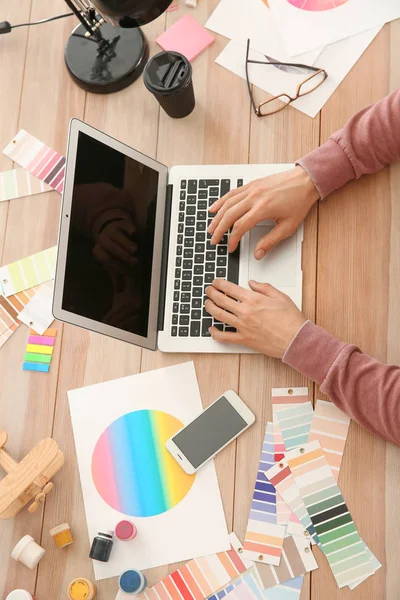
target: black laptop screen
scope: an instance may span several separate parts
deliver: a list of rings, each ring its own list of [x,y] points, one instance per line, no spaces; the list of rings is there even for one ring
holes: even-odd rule
[[[84,134],[79,132],[70,219],[62,308],[67,311],[144,337],[148,334],[150,295],[156,210],[159,174],[151,168]]]

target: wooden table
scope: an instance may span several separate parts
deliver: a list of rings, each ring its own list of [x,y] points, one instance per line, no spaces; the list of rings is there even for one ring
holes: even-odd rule
[[[168,165],[180,164],[291,162],[321,144],[357,110],[383,97],[400,84],[400,22],[387,24],[315,120],[291,108],[267,119],[256,119],[251,111],[245,82],[213,63],[227,41],[221,38],[193,63],[197,108],[189,118],[174,121],[165,115],[140,81],[118,94],[103,97],[84,93],[70,80],[63,62],[63,48],[75,21],[71,18],[45,25],[20,29],[0,38],[0,147],[4,147],[21,127],[61,152],[65,151],[69,118],[78,117]],[[203,400],[206,405],[229,387],[237,391],[258,416],[257,424],[217,458],[217,468],[228,524],[240,537],[244,534],[265,423],[271,418],[271,387],[309,385],[312,398],[320,397],[316,386],[277,361],[258,356],[220,355],[174,355],[149,352],[75,327],[58,323],[59,334],[50,374],[28,374],[20,370],[28,332],[23,325],[0,351],[0,426],[9,432],[8,450],[18,460],[42,437],[54,436],[65,453],[66,465],[55,479],[55,490],[49,495],[44,509],[32,516],[24,511],[13,520],[0,523],[0,597],[19,587],[34,591],[37,600],[64,599],[69,581],[78,576],[93,577],[84,512],[66,392],[74,388],[194,359]],[[355,343],[380,360],[400,364],[400,258],[400,165],[354,183],[314,208],[306,221],[304,251],[304,313],[342,339]],[[304,579],[302,599],[397,600],[400,596],[400,571],[398,567],[400,468],[400,451],[364,431],[352,423],[340,477],[340,484],[360,533],[385,567],[353,592],[338,590],[325,560],[319,555],[320,569]],[[0,265],[56,244],[61,198],[53,192],[0,204]],[[15,23],[37,20],[67,11],[63,0],[0,0],[0,18]],[[9,558],[14,544],[28,532],[48,550],[37,571],[32,572]],[[51,527],[69,520],[77,542],[66,551],[57,550],[48,532]],[[155,53],[155,38],[186,9],[163,16],[144,29]],[[99,600],[114,600],[117,584],[113,579],[99,583]],[[218,0],[201,0],[194,15],[204,23]],[[165,566],[148,574],[152,584],[169,571]],[[0,169],[12,168],[11,161],[0,155]]]

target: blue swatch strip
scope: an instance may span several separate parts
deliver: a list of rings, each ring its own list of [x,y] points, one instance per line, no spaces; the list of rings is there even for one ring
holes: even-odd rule
[[[26,371],[47,372],[49,372],[50,366],[50,364],[36,363],[25,361],[23,364],[23,370]]]

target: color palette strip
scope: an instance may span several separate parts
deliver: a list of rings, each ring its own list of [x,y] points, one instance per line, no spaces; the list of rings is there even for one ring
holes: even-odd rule
[[[0,294],[0,334],[1,334],[14,325],[18,326],[20,322],[18,315],[31,300],[39,289],[39,287],[37,286],[6,298],[6,297]]]
[[[290,518],[293,513],[284,501],[279,492],[276,492],[276,520],[277,524],[286,525],[289,523]],[[273,423],[274,441],[274,463],[280,462],[284,458],[285,454],[285,446],[281,430],[277,423]]]
[[[253,566],[244,573],[238,578],[219,591],[208,598],[207,600],[222,600],[229,595],[229,599],[230,600],[242,600],[248,600],[253,597],[257,600],[264,600],[263,591],[260,586],[258,573],[254,566]],[[238,593],[234,596],[229,594],[235,590]]]
[[[279,492],[286,503],[303,526],[303,533],[305,536],[309,535],[314,538],[315,543],[319,543],[318,537],[315,529],[299,491],[286,459],[281,459],[283,460],[267,471],[266,475],[270,481]]]
[[[243,555],[248,559],[269,564],[279,564],[286,527],[276,524],[276,492],[264,473],[274,464],[274,427],[272,423],[267,423],[262,448],[251,505],[250,513],[243,548]]]
[[[53,190],[53,189],[44,182],[30,174],[29,172],[22,168],[17,168],[6,171],[0,172],[0,202],[6,201],[29,196]]]
[[[65,157],[36,138],[28,133],[24,130],[20,130],[18,134],[13,139],[2,152],[8,157],[36,177],[47,184],[52,188],[61,193],[63,189],[65,173]]]
[[[313,418],[313,407],[311,402],[308,401],[297,405],[288,407],[275,413],[276,422],[277,422],[281,430],[286,450],[286,451],[291,450],[307,443],[311,427],[311,423]]]
[[[316,531],[322,548],[325,554],[339,588],[346,586],[374,573],[370,560],[364,548],[364,543],[360,537],[322,449],[318,441],[314,441],[287,453],[286,458],[296,484],[299,490]]]
[[[0,295],[0,348],[4,345],[21,324],[17,317],[19,312],[31,299],[39,288],[37,286],[6,298],[2,295]]]
[[[54,281],[49,282],[41,285],[39,289],[34,296],[26,305],[18,315],[18,319],[41,335],[46,331],[54,320],[54,317],[52,313],[52,307],[54,287]]]
[[[364,545],[364,549],[366,553],[369,558],[373,572],[376,573],[382,566],[381,564],[372,552],[366,545],[363,541]],[[363,577],[359,580],[350,584],[349,585],[348,587],[352,590],[354,589],[369,577],[370,575]]]
[[[318,568],[318,565],[311,550],[310,544],[307,538],[299,536],[287,536],[284,541],[281,561],[279,566],[265,565],[257,565],[258,572],[260,576],[264,589],[283,583],[297,576],[303,575]]]
[[[294,404],[300,404],[309,400],[307,387],[301,387],[297,388],[272,388],[272,396],[273,414],[276,410],[279,405]],[[274,423],[276,421],[274,417],[273,419]]]
[[[53,328],[45,330],[44,335],[38,335],[35,331],[31,330],[26,349],[23,366],[23,370],[26,371],[49,372],[50,366],[52,359],[54,349],[55,339],[57,334],[57,330]]]
[[[302,536],[288,536],[284,539],[281,560],[279,566],[258,563],[255,565],[261,585],[264,590],[316,569],[318,565],[311,550],[309,538]],[[233,546],[239,551],[239,547]]]
[[[310,442],[318,440],[325,454],[328,463],[331,468],[336,480],[338,479],[341,463],[350,423],[350,418],[333,404],[333,403],[321,400],[317,400],[312,420],[310,434],[308,440]]]
[[[4,332],[0,334],[0,348],[9,340],[12,335],[17,329],[19,325],[13,325],[5,330]]]
[[[57,251],[57,245],[27,257],[4,266],[0,268],[0,283],[4,296],[9,296],[50,280],[55,278],[55,271]]]
[[[137,597],[141,600],[203,600],[218,591],[247,570],[247,568],[232,545],[229,551],[194,559],[189,562]],[[231,534],[230,539],[235,536]]]
[[[301,591],[303,580],[303,576],[300,576],[293,579],[289,580],[284,583],[270,588],[264,591],[264,600],[300,600]]]

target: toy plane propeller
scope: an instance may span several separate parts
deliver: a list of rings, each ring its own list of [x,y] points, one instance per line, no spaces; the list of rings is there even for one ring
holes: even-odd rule
[[[64,463],[64,456],[54,439],[47,438],[42,440],[18,463],[5,451],[4,447],[7,442],[8,437],[6,432],[0,430],[0,466],[8,473],[4,479],[0,481],[0,519],[7,519],[13,517],[27,504],[33,499],[33,503],[27,508],[30,513],[34,513],[42,502],[44,502],[46,495],[54,486],[49,480],[60,470]]]

